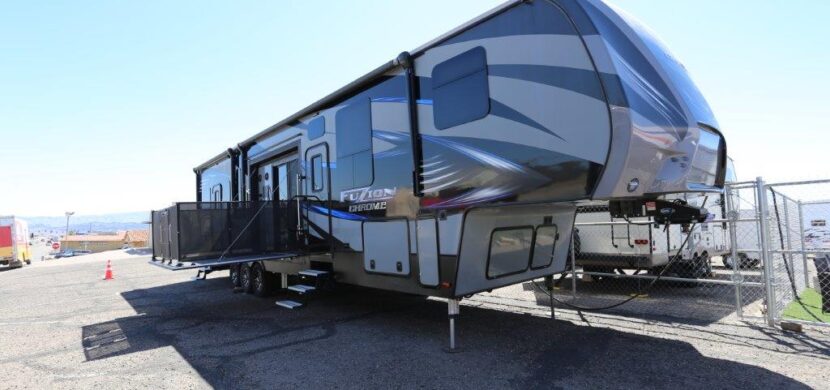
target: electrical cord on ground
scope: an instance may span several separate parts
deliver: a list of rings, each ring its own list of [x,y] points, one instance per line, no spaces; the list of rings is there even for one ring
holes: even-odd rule
[[[784,254],[785,246],[783,232],[777,200],[776,191],[770,188],[770,192],[771,192],[776,219],[782,253],[782,257],[784,261],[784,267],[787,274],[794,299],[802,308],[806,312],[818,322],[824,323],[824,321],[807,308],[805,304],[802,301],[798,294],[797,287],[789,266],[787,264],[787,257],[785,252]]]
[[[689,232],[683,242],[679,247],[675,255],[663,268],[659,274],[643,289],[634,294],[630,297],[620,302],[607,306],[590,308],[576,305],[556,299],[553,295],[552,288],[549,292],[551,303],[555,301],[563,305],[576,310],[591,311],[600,311],[615,308],[625,304],[648,292],[664,275],[667,270],[681,257],[683,248],[687,245],[689,240],[692,235],[697,222],[690,227]],[[545,292],[544,288],[540,287],[536,281],[532,281],[533,286],[543,292]],[[701,208],[705,207],[709,196],[707,195],[701,205]],[[573,272],[575,272],[575,264],[572,264]],[[630,223],[628,217],[623,218]],[[670,224],[666,224],[667,230]],[[572,252],[576,248],[571,248]]]
[[[540,287],[536,281],[532,281],[533,285],[538,289],[543,292],[549,293],[550,299],[575,310],[586,311],[600,311],[615,308],[625,304],[648,292],[664,275],[667,270],[681,257],[683,248],[686,246],[692,234],[692,232],[697,223],[695,223],[690,227],[690,232],[678,249],[675,255],[661,271],[646,287],[630,297],[620,302],[611,305],[600,307],[588,307],[580,306],[559,300],[553,296],[552,291],[548,292],[542,287]]]

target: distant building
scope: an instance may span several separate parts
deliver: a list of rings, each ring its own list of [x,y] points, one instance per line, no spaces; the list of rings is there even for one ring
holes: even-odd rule
[[[94,252],[98,252],[121,249],[125,245],[126,241],[127,232],[123,231],[112,234],[98,234],[76,235],[69,235],[61,240],[61,250],[88,250]]]
[[[128,246],[132,248],[141,248],[149,246],[149,230],[130,230],[126,232],[125,243]]]
[[[145,230],[131,230],[127,231],[120,231],[116,233],[89,234],[77,235],[71,235],[61,240],[61,250],[87,250],[95,252],[123,249],[128,247],[133,248],[141,248],[149,246],[149,231]]]

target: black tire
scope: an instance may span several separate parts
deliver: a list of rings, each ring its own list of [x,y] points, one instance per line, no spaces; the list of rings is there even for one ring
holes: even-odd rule
[[[751,259],[744,253],[740,253],[738,254],[739,258],[739,262],[738,263],[740,268],[743,269],[752,268],[758,265],[760,261],[759,259]]]
[[[583,272],[590,273],[615,273],[614,269],[609,267],[595,266],[583,266]],[[602,275],[590,275],[592,280],[596,282],[605,281],[610,278]]]
[[[251,265],[247,263],[240,265],[240,286],[243,292],[247,293],[251,293],[253,288],[252,279],[252,274]]]
[[[698,263],[699,268],[700,266],[700,271],[697,273],[700,275],[699,278],[707,278],[712,276],[713,272],[711,261],[711,259],[708,253],[705,252],[699,256]]]
[[[733,259],[731,255],[729,256],[724,256],[722,257],[723,261],[723,264],[726,268],[734,270],[738,262],[737,262]]]
[[[677,273],[678,277],[690,279],[699,279],[706,278],[712,275],[712,268],[710,259],[707,253],[702,254],[694,257],[691,261],[687,261],[678,265],[682,267]],[[693,285],[697,283],[689,282]]]
[[[234,264],[230,266],[229,271],[229,275],[232,286],[235,288],[241,287],[240,266],[239,264]]]
[[[691,260],[685,259],[680,259],[673,263],[664,271],[665,266],[656,267],[650,270],[649,272],[656,276],[662,272],[664,277],[668,277],[688,279],[690,280],[688,282],[684,281],[668,280],[662,281],[667,287],[684,288],[691,288],[695,287],[699,284],[693,280],[698,278],[697,277],[700,265],[697,257]]]
[[[269,295],[273,288],[273,276],[268,272],[264,268],[260,263],[255,263],[251,268],[251,289],[253,294],[259,297],[265,297]]]

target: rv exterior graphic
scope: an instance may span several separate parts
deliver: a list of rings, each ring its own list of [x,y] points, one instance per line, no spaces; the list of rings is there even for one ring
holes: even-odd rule
[[[257,294],[270,285],[304,293],[314,290],[324,277],[340,283],[448,298],[451,318],[457,314],[459,298],[563,271],[579,201],[608,200],[636,211],[644,200],[670,193],[722,191],[727,149],[711,111],[682,66],[643,27],[600,1],[510,1],[417,49],[403,54],[341,89],[195,168],[198,200],[153,213],[154,263],[173,269],[231,266],[232,281]],[[677,205],[676,215],[690,220],[706,216],[699,209]],[[301,304],[287,299],[278,303],[292,308]]]

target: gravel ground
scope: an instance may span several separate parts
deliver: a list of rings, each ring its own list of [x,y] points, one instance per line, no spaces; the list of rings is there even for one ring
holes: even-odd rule
[[[524,284],[463,300],[459,325],[460,354],[443,353],[447,340],[446,304],[440,300],[347,287],[314,299],[307,308],[296,311],[276,308],[274,298],[262,299],[231,292],[226,272],[213,273],[206,281],[189,281],[195,272],[170,272],[148,265],[139,252],[127,255],[120,251],[62,261],[39,262],[22,269],[0,272],[0,369],[3,373],[2,388],[275,388],[298,387],[355,388],[703,388],[830,388],[830,332],[810,329],[804,334],[784,333],[748,323],[649,319],[609,314],[583,314],[560,309],[552,321],[545,303]],[[102,281],[106,259],[112,258],[116,280]]]

